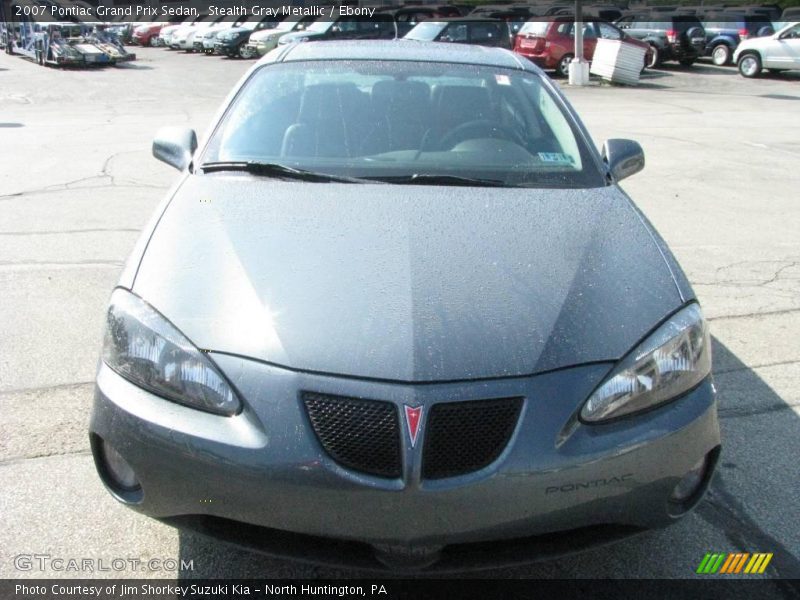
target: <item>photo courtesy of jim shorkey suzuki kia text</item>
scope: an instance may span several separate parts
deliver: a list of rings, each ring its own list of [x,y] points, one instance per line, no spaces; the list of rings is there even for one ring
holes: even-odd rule
[[[194,583],[181,584],[145,583],[122,583],[104,584],[99,583],[93,585],[57,584],[42,584],[36,585],[14,584],[15,595],[22,597],[60,596],[109,598],[120,597],[169,597],[174,598],[193,597],[261,597],[270,596],[283,597],[287,596],[358,597],[387,597],[390,593],[387,585],[379,584],[345,585],[289,584],[271,584],[266,582],[260,585],[225,583],[202,584]]]

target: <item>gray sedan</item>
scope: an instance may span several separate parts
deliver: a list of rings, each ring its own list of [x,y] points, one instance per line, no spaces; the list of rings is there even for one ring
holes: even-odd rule
[[[229,95],[199,146],[193,131],[167,127],[154,140],[153,154],[182,173],[146,228],[111,296],[90,432],[98,473],[114,498],[147,515],[267,552],[329,563],[443,571],[524,561],[578,550],[673,522],[700,502],[717,463],[720,446],[708,327],[686,278],[662,239],[617,184],[645,166],[637,143],[612,138],[599,153],[569,103],[536,66],[504,49],[403,41],[309,43],[280,47],[256,64]]]

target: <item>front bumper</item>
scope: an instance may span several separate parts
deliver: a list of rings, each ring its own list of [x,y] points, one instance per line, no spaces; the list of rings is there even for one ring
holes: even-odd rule
[[[239,43],[235,42],[217,42],[214,47],[214,52],[221,55],[232,56],[238,54],[239,50]]]
[[[142,485],[136,496],[117,490],[103,477],[112,494],[144,514],[179,524],[231,522],[229,532],[248,525],[330,539],[365,542],[379,548],[440,548],[448,545],[512,539],[609,526],[632,531],[668,525],[697,502],[678,507],[667,501],[677,482],[704,456],[717,453],[719,438],[715,396],[710,378],[684,397],[648,413],[600,426],[585,426],[572,417],[612,365],[608,364],[578,367],[530,377],[473,382],[418,385],[376,382],[300,373],[244,359],[212,354],[213,359],[236,385],[246,405],[238,416],[220,417],[168,402],[135,386],[100,364],[90,429],[97,462],[97,441],[106,440],[132,465]],[[492,464],[477,472],[441,480],[422,480],[419,469],[424,443],[411,447],[404,435],[404,475],[396,480],[373,477],[341,467],[324,452],[311,429],[299,394],[301,390],[384,400],[398,404],[422,404],[503,397],[524,397],[524,404],[516,428],[503,454]]]

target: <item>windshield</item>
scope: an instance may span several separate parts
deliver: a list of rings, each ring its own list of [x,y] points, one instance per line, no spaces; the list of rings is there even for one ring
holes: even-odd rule
[[[548,21],[529,21],[523,25],[519,31],[520,34],[526,34],[536,36],[543,36],[546,34],[549,23]]]
[[[428,21],[417,24],[404,38],[421,41],[433,41],[446,26],[447,22],[440,22]]]
[[[592,187],[604,185],[604,179],[571,119],[537,74],[495,67],[414,62],[366,61],[303,61],[272,64],[258,68],[244,86],[214,132],[200,162],[252,162],[276,164],[302,170],[354,178],[385,178],[439,176],[486,179],[506,185],[554,187]]]

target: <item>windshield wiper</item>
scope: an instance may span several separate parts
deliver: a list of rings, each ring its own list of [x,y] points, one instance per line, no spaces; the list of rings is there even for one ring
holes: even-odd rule
[[[266,163],[254,161],[220,161],[216,162],[203,163],[199,168],[205,173],[225,171],[240,171],[259,176],[298,180],[315,182],[368,183],[364,179],[320,173],[296,168],[276,163]]]
[[[394,184],[413,185],[440,185],[463,186],[488,187],[509,187],[509,184],[501,180],[489,179],[472,178],[453,175],[435,174],[413,174],[413,175],[378,177],[368,179]]]

